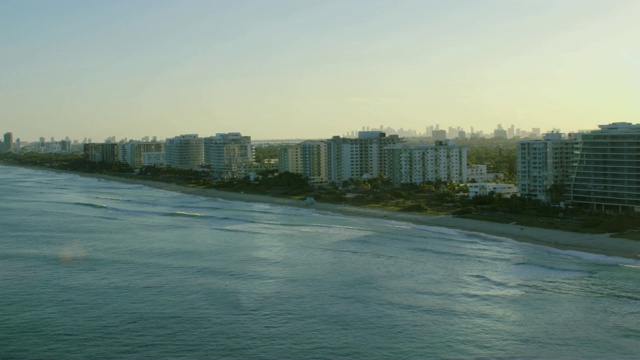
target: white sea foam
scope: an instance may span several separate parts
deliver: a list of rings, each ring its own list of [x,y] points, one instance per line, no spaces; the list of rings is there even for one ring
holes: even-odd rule
[[[551,251],[556,253],[568,255],[576,257],[593,262],[609,264],[626,264],[631,265],[640,266],[640,260],[636,259],[626,258],[601,254],[597,254],[572,250],[564,250],[551,248],[550,252]]]

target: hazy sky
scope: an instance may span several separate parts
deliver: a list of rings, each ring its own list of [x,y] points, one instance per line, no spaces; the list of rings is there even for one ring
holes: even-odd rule
[[[617,121],[640,122],[640,1],[605,0],[399,1],[356,0],[226,1],[150,0],[0,0],[0,132],[12,131],[15,136],[29,141],[44,137],[102,140],[109,136],[136,139],[146,135],[164,138],[191,132],[204,136],[236,130],[255,139],[326,138],[366,126],[386,126],[424,131],[427,125],[474,127],[478,130],[492,131],[498,123],[529,129],[536,127],[567,131],[596,128],[598,124]]]

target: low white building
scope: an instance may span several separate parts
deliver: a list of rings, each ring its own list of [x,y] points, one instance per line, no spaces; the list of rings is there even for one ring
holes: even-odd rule
[[[518,190],[516,186],[512,184],[483,183],[470,183],[469,186],[469,199],[479,195],[500,194],[507,198],[513,195],[518,195]]]
[[[489,182],[497,180],[504,180],[504,173],[487,173],[487,165],[482,165],[476,164],[478,165],[471,165],[467,167],[467,181],[470,182],[474,181],[475,182]]]
[[[259,178],[259,173],[265,171],[276,170],[278,169],[278,165],[277,161],[268,161],[264,163],[242,163],[238,164],[237,169],[237,174],[238,178],[243,178],[248,176],[251,182]]]
[[[151,166],[162,167],[166,166],[165,157],[165,153],[163,152],[144,152],[143,154],[142,152],[143,162],[143,166]]]

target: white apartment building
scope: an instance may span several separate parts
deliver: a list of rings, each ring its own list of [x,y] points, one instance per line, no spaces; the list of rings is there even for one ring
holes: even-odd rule
[[[520,194],[536,199],[547,202],[551,200],[550,190],[553,185],[564,186],[570,180],[571,172],[574,161],[574,153],[577,142],[575,134],[566,139],[562,133],[549,133],[544,135],[542,140],[531,140],[517,142],[517,183]]]
[[[165,156],[165,152],[145,152],[142,154],[143,158],[143,166],[147,166],[164,167],[166,166]]]
[[[253,152],[250,136],[242,136],[241,133],[234,132],[232,133],[219,133],[214,136],[204,138],[204,164],[211,165],[212,175],[216,178],[234,178],[239,176],[239,167],[245,164],[251,164],[253,161]]]
[[[141,168],[144,165],[143,154],[149,152],[162,152],[164,149],[164,144],[156,142],[151,143],[131,140],[131,141],[118,144],[119,151],[118,156],[120,162],[125,163],[135,169]]]
[[[404,141],[396,135],[386,136],[385,132],[377,131],[360,131],[357,138],[342,138],[338,135],[327,141],[328,176],[329,180],[339,185],[351,179],[368,179],[377,177],[382,174],[385,175],[385,155],[384,150],[386,147],[398,144]]]
[[[487,173],[487,165],[479,164],[475,165],[469,165],[467,168],[467,181],[470,182],[475,181],[473,182],[482,183],[489,182],[497,180],[504,180],[504,173]]]
[[[260,177],[259,173],[265,171],[279,170],[278,169],[277,161],[269,161],[262,163],[244,163],[238,165],[238,177],[242,178],[249,177],[250,181],[253,181]]]
[[[203,139],[199,138],[197,134],[188,134],[166,139],[165,146],[165,159],[167,166],[184,169],[193,169],[204,164],[204,146]]]
[[[426,146],[411,146],[399,145],[387,147],[385,151],[387,169],[386,174],[395,186],[406,183],[420,184],[429,181],[453,181],[459,183],[467,183],[467,157],[468,147],[456,145],[452,140],[441,142],[437,142],[436,145]]]
[[[328,170],[327,141],[306,141],[301,143],[284,147],[279,149],[278,158],[278,172],[289,172],[301,174],[305,176],[309,179],[309,183],[313,185],[322,185],[328,183]]]
[[[516,186],[511,184],[482,183],[470,183],[469,186],[469,199],[479,195],[500,194],[507,198],[518,194],[518,190]]]
[[[582,204],[598,210],[623,212],[628,211],[640,212],[640,124],[634,124],[622,122],[605,125],[599,125],[600,129],[580,134],[580,138],[576,151],[577,156],[575,170],[568,187],[568,197],[573,204]]]

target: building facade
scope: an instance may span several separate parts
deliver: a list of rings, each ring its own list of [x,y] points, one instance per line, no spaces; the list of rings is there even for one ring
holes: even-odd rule
[[[385,174],[385,156],[384,149],[389,146],[399,144],[404,141],[396,135],[386,136],[385,132],[377,131],[362,131],[358,133],[358,138],[343,138],[335,136],[327,142],[328,176],[329,180],[339,185],[351,179],[368,179],[377,177]]]
[[[118,144],[112,143],[89,143],[83,145],[83,153],[86,160],[94,162],[98,162],[113,163],[119,161],[119,151]]]
[[[310,184],[315,185],[322,185],[328,183],[328,170],[327,141],[306,141],[301,143],[280,148],[278,154],[278,172],[289,172],[301,174],[308,178]]]
[[[577,135],[573,134],[566,138],[560,133],[550,133],[544,135],[542,140],[531,140],[518,142],[516,155],[517,179],[518,190],[521,195],[546,202],[553,201],[558,201],[570,179],[575,159],[575,151],[577,143]]]
[[[507,198],[508,198],[514,195],[518,195],[518,190],[516,186],[511,184],[482,183],[473,183],[469,185],[469,198],[473,198],[480,195],[499,194]]]
[[[619,212],[640,211],[640,124],[634,124],[622,122],[605,125],[600,125],[598,130],[580,134],[580,139],[576,151],[577,156],[575,170],[568,191],[568,197],[571,203],[585,205],[597,210]]]
[[[13,152],[14,150],[14,145],[13,134],[12,132],[8,132],[4,134],[3,140],[3,151],[6,152]]]
[[[165,161],[167,166],[183,169],[194,169],[199,166],[204,164],[204,144],[203,139],[196,134],[188,134],[166,139],[165,146]]]
[[[246,164],[251,164],[253,161],[253,152],[250,136],[243,136],[239,133],[228,133],[224,134],[220,133],[213,136],[204,138],[204,163],[211,166],[212,175],[216,178],[226,179],[231,178],[235,178],[240,175],[239,171],[240,167]]]
[[[243,177],[248,177],[251,182],[261,177],[260,173],[265,171],[269,172],[278,170],[278,165],[276,160],[271,159],[266,161],[262,163],[255,163],[257,162],[249,163],[243,163],[238,165],[238,177],[245,178]]]
[[[143,166],[165,167],[166,165],[165,156],[165,152],[163,151],[161,152],[145,152],[142,154],[143,160]]]
[[[447,131],[445,130],[433,130],[432,133],[432,137],[434,141],[445,141],[447,138]]]
[[[133,141],[118,144],[119,148],[119,162],[126,163],[130,166],[135,169],[141,168],[144,164],[143,154],[150,152],[163,152],[165,144],[157,142],[150,143],[150,142]]]
[[[282,173],[286,172],[297,173],[302,173],[302,152],[300,146],[296,144],[297,145],[289,145],[278,148],[278,172]]]
[[[453,181],[457,183],[467,183],[467,157],[468,147],[464,146],[458,146],[451,140],[443,142],[437,142],[436,145],[426,146],[413,146],[399,145],[387,147],[385,151],[387,169],[386,174],[395,186],[408,183],[419,184],[426,182],[441,181]]]
[[[467,168],[467,182],[473,182],[482,183],[496,181],[500,181],[504,179],[504,173],[487,173],[487,165],[479,164],[475,165],[469,165]]]

